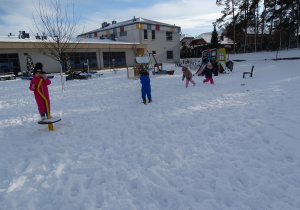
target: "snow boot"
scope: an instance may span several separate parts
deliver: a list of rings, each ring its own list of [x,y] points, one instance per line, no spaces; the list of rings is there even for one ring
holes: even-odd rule
[[[146,104],[146,100],[143,100],[143,103]]]

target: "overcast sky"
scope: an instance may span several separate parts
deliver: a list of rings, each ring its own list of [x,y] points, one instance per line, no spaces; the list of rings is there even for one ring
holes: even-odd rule
[[[188,34],[194,37],[202,33],[209,32],[213,30],[212,22],[221,16],[221,11],[224,7],[219,7],[215,4],[215,0],[61,0],[63,5],[67,4],[71,12],[73,6],[77,16],[80,20],[80,28],[84,28],[84,32],[90,31],[101,27],[101,23],[114,21],[121,22],[131,19],[135,16],[136,18],[140,17],[152,20],[169,24],[175,24],[176,26],[180,26],[183,34]],[[33,13],[35,12],[35,8],[38,4],[38,0],[1,0],[0,5],[0,35],[8,35],[10,32],[14,35],[18,35],[19,31],[25,31],[30,32],[29,27],[32,26]],[[82,30],[77,33],[81,34]]]

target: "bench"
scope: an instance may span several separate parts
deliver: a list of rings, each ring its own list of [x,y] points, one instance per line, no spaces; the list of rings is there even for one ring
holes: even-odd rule
[[[252,77],[253,73],[254,66],[253,65],[250,72],[243,72],[243,77],[244,79],[246,74],[250,74],[250,77]]]
[[[11,80],[17,79],[15,78],[17,77],[13,74],[7,74],[1,73],[0,76],[0,81]]]

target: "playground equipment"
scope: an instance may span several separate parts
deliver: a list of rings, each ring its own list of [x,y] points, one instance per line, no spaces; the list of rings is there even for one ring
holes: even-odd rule
[[[215,61],[217,63],[218,71],[218,72],[223,73],[228,73],[232,71],[233,69],[233,62],[231,61],[227,61],[226,54],[226,49],[224,48],[220,48],[218,49],[214,49],[204,50],[202,53],[202,63],[196,73],[197,74],[198,72],[198,76],[202,72],[208,62],[211,62],[213,65]]]
[[[226,50],[225,48],[221,48],[217,50],[217,60],[219,72],[223,73],[225,70],[225,73],[229,73],[230,70],[232,73],[233,67],[233,62],[231,61],[227,61],[226,56]]]
[[[143,56],[140,56],[135,58],[135,62],[137,65],[138,66],[128,67],[127,68],[127,78],[134,79],[138,79],[140,78],[140,74],[142,71],[146,71],[149,73],[151,69],[153,75],[158,74],[167,74],[172,75],[174,74],[174,70],[162,70],[163,66],[162,63],[158,63],[153,53],[151,52],[145,52]],[[153,58],[155,62],[155,63],[152,67],[151,65],[151,61],[150,56],[151,54]]]
[[[135,58],[135,63],[136,61],[137,66],[129,67],[127,67],[127,78],[132,79],[139,79],[141,71],[145,71],[149,72],[150,60],[149,56],[140,56]]]
[[[157,62],[155,57],[153,53],[152,52],[148,52],[149,56],[152,55],[153,58],[155,62],[154,66],[154,70],[152,72],[153,75],[158,74],[165,74],[172,75],[174,74],[174,70],[163,70],[163,66],[162,63],[159,63]]]

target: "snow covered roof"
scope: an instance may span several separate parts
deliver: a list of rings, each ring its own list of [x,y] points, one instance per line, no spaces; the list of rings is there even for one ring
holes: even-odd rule
[[[181,34],[180,39],[181,42],[184,38],[193,39],[194,39],[194,37],[190,35],[186,34]]]
[[[42,40],[41,39],[37,39],[34,37],[27,38],[23,39],[24,38],[19,38],[19,36],[11,35],[9,36],[0,36],[0,42],[14,42],[23,43],[38,42],[42,42]],[[108,44],[141,44],[139,43],[135,43],[123,41],[115,41],[108,39],[83,39],[79,41],[81,42],[79,43],[91,43]],[[74,38],[67,42],[70,43],[78,43],[78,39]],[[46,38],[49,39],[49,38],[50,37]]]
[[[213,33],[209,32],[207,33],[203,33],[196,37],[195,38],[191,44],[189,45],[206,44],[210,43],[212,34]],[[219,43],[223,45],[230,44],[234,44],[234,42],[232,40],[218,32],[219,38]]]
[[[195,38],[194,40],[202,39],[208,43],[209,43],[211,39],[211,34],[213,33],[203,33],[198,36],[196,37]]]

